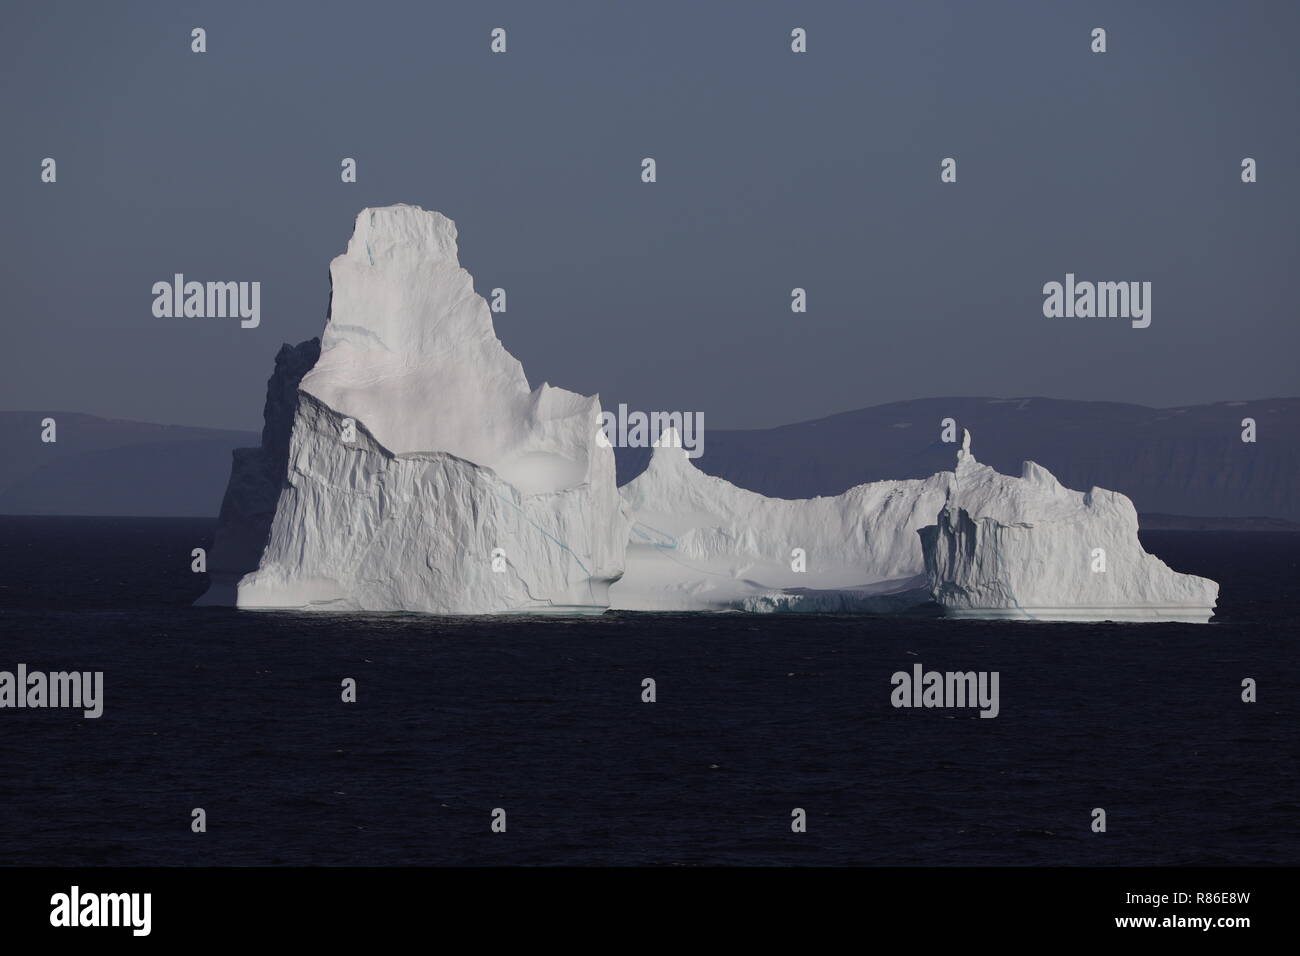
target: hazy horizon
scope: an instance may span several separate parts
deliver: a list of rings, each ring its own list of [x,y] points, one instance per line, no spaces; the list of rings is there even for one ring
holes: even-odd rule
[[[1150,405],[1106,399],[1067,399],[1046,395],[931,395],[891,400],[834,411],[808,418],[741,427],[722,426],[717,430],[732,431],[760,431],[813,422],[875,408],[925,401],[987,401],[1000,402],[1023,401],[1044,401],[1123,405],[1150,409],[1155,411],[1218,405],[1251,404],[1272,401],[1289,401],[1300,399],[1300,395],[1271,395],[1254,398],[1229,398],[1212,401],[1188,403],[1180,405]],[[168,421],[150,420],[90,412],[80,409],[64,409],[0,408],[0,414],[62,415],[75,414],[86,415],[108,421],[116,421],[159,426],[259,433],[264,423],[260,411],[254,424],[242,425],[212,425],[187,421]],[[602,408],[608,410],[618,407],[602,403]]]

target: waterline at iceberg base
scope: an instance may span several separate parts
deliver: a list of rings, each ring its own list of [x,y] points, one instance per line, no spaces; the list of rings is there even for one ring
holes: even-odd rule
[[[647,471],[618,489],[612,449],[599,437],[600,400],[544,385],[530,391],[522,368],[496,338],[489,308],[459,264],[454,223],[439,213],[398,205],[361,211],[346,252],[331,263],[331,308],[322,338],[282,349],[268,387],[262,447],[237,451],[209,563],[212,585],[199,603],[312,610],[412,611],[439,614],[598,613],[608,608],[659,611],[722,610],[893,613],[936,602],[949,616],[1040,620],[1209,621],[1218,596],[1215,582],[1174,571],[1141,548],[1133,503],[1116,492],[1065,490],[1047,470],[1029,461],[1017,479],[976,462],[966,433],[954,469],[920,479],[865,483],[832,498],[770,499],[697,470],[671,431],[661,435]]]

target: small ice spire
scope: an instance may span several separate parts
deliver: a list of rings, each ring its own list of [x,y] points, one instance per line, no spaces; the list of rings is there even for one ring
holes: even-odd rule
[[[668,427],[663,430],[660,435],[653,443],[653,448],[683,448],[681,436],[675,427]]]
[[[977,463],[971,451],[971,435],[968,429],[963,429],[963,437],[961,447],[957,454],[957,461],[956,470],[959,474],[966,467]]]
[[[682,439],[676,428],[670,427],[664,429],[656,440],[652,444],[653,450],[650,464],[662,466],[667,463],[687,462],[688,456],[683,448]]]

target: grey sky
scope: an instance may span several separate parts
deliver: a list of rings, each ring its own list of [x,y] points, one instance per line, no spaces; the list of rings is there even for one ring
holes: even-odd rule
[[[531,377],[643,409],[702,410],[710,427],[764,427],[897,399],[958,394],[1027,395],[1172,404],[1296,394],[1300,101],[1300,5],[1288,2],[1117,2],[629,3],[532,1],[521,3],[12,3],[0,39],[0,171],[7,224],[0,242],[6,329],[0,409],[75,410],[151,421],[256,428],[276,348],[319,334],[326,314],[328,261],[344,249],[355,213],[365,206],[409,201],[457,220],[463,261],[481,293],[505,286],[510,306],[496,328]],[[177,272],[201,280],[261,280],[262,326],[244,331],[237,321],[154,319],[150,287]],[[1152,281],[1153,323],[1142,331],[1121,320],[1043,318],[1041,286],[1069,272],[1083,279]],[[1243,156],[1258,160],[1260,182],[1243,186],[1238,169]],[[489,54],[489,30],[507,28],[509,53]],[[359,160],[358,184],[338,181],[343,156]],[[1110,52],[1091,54],[1088,32],[1105,26]],[[788,51],[793,26],[808,29],[808,54]],[[808,289],[809,313],[791,314],[790,289]],[[957,158],[958,183],[939,183],[939,161]],[[641,157],[657,159],[659,182],[640,183]],[[207,29],[208,53],[190,53],[191,27]],[[58,160],[58,183],[38,181],[44,156]]]

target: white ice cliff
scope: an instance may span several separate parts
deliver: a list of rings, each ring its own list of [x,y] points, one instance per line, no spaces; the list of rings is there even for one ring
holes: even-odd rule
[[[599,400],[543,385],[530,391],[522,368],[495,337],[489,308],[458,263],[455,225],[440,213],[399,205],[361,212],[346,252],[331,262],[332,307],[315,364],[299,381],[283,463],[263,445],[262,456],[280,483],[273,516],[255,565],[237,566],[248,555],[233,544],[258,537],[255,519],[266,489],[242,478],[238,457],[220,521],[209,602],[264,608],[395,610],[463,614],[521,611],[599,611],[608,606],[608,585],[620,575],[628,531],[617,492],[613,451],[596,440]],[[235,485],[244,485],[252,505],[241,501]]]
[[[951,616],[1065,620],[1209,620],[1218,593],[1213,581],[1173,572],[1139,545],[1135,509],[1125,496],[1095,488],[1086,494],[1066,490],[1042,467],[1026,461],[1022,478],[1005,477],[974,461],[967,435],[954,470],[919,479],[865,483],[834,497],[797,500],[770,499],[698,471],[670,432],[662,436],[647,470],[620,490],[616,488],[614,452],[599,436],[600,401],[544,385],[530,391],[522,368],[496,338],[489,309],[458,262],[455,225],[439,213],[402,205],[362,211],[346,252],[331,262],[331,309],[322,338],[280,350],[268,388],[262,446],[236,452],[209,562],[210,588],[199,603],[275,608],[476,614],[605,610],[894,611],[935,603]]]
[[[948,616],[1057,621],[1161,621],[1208,622],[1217,601],[1218,585],[1209,579],[1175,572],[1140,546],[1137,514],[1132,502],[1125,495],[1093,487],[1087,494],[1063,488],[1049,471],[1033,462],[1024,462],[1020,479],[1000,474],[973,459],[967,434],[954,474],[948,499],[935,524],[919,530],[931,592]]]

